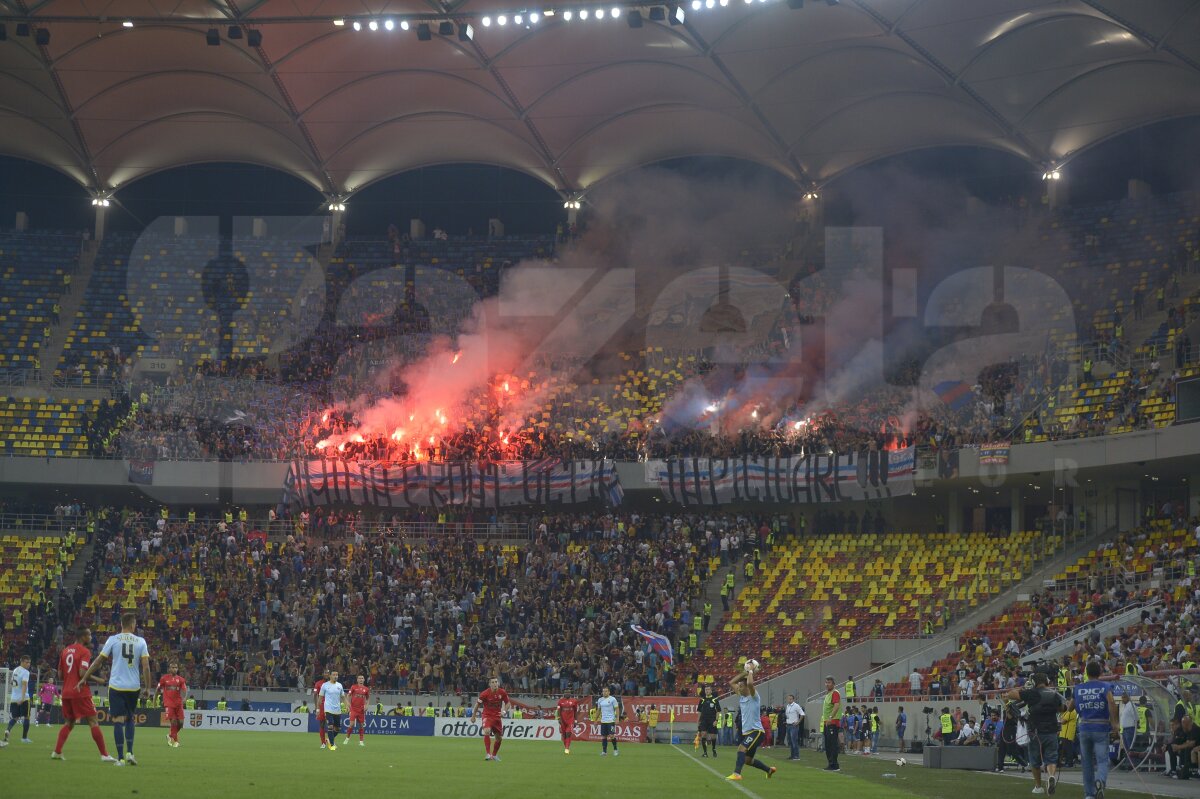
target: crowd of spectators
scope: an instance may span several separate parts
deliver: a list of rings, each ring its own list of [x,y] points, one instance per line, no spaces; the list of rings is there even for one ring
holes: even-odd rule
[[[194,687],[305,687],[324,669],[366,674],[379,690],[448,692],[476,690],[493,673],[518,691],[589,693],[605,683],[627,694],[671,693],[686,678],[667,668],[629,627],[635,623],[672,635],[681,627],[690,630],[711,557],[731,562],[739,553],[721,548],[722,537],[739,549],[755,540],[764,521],[715,513],[704,516],[587,513],[499,517],[465,511],[456,514],[413,512],[382,519],[384,532],[364,536],[362,514],[297,516],[291,536],[267,542],[239,518],[195,521],[125,510],[94,513],[95,554],[83,586],[64,602],[57,616],[37,627],[38,653],[47,668],[73,619],[89,623],[98,637],[115,628],[121,610],[135,600],[157,673],[176,657]],[[518,522],[531,536],[526,547],[479,542],[470,525]],[[149,587],[125,597],[146,573],[153,575]]]
[[[1114,635],[1103,636],[1094,629],[1075,641],[1070,654],[1062,657],[1058,665],[1066,668],[1071,680],[1078,677],[1089,659],[1101,660],[1107,673],[1149,672],[1176,669],[1188,662],[1200,662],[1200,584],[1194,576],[1200,560],[1200,519],[1193,519],[1180,529],[1189,533],[1154,544],[1146,526],[1120,535],[1100,548],[1101,556],[1075,577],[1033,593],[1028,602],[1005,612],[1022,620],[1011,633],[995,641],[988,633],[968,634],[950,668],[936,669],[927,674],[914,671],[906,685],[892,685],[889,694],[971,699],[1016,686],[1026,663],[1063,634],[1126,608],[1142,606],[1139,622],[1122,628]],[[1148,565],[1148,571],[1134,572],[1135,560]],[[1152,575],[1158,584],[1149,583]]]

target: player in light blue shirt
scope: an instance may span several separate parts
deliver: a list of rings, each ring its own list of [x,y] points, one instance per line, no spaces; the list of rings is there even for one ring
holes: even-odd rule
[[[747,764],[766,773],[768,779],[778,770],[755,760],[755,753],[765,738],[765,732],[762,725],[761,701],[754,684],[754,671],[747,669],[731,680],[731,687],[738,696],[742,735],[739,745],[734,773],[730,774],[726,779],[736,781],[742,781],[742,769]]]
[[[0,742],[0,747],[7,747],[11,731],[18,721],[22,721],[22,743],[32,743],[28,736],[30,724],[29,716],[31,703],[29,666],[31,662],[29,655],[21,658],[20,665],[12,671],[11,677],[10,712],[10,719],[7,727]]]
[[[341,730],[342,702],[345,690],[338,680],[338,672],[334,671],[329,673],[329,679],[322,685],[319,696],[323,704],[324,713],[327,730],[326,734],[329,741],[329,750],[336,751],[336,737]]]
[[[81,690],[90,678],[106,660],[112,663],[109,679],[110,717],[114,724],[114,737],[117,753],[116,766],[137,765],[133,752],[134,733],[135,729],[134,718],[140,696],[151,687],[148,646],[144,638],[136,635],[136,612],[126,612],[121,615],[121,632],[108,638],[103,647],[79,681],[78,686]]]
[[[612,696],[609,686],[603,686],[602,691],[602,696],[595,701],[600,714],[600,718],[602,742],[602,756],[606,756],[609,741],[611,737],[615,757],[619,755],[618,738],[613,729],[620,718],[620,702],[617,698]]]

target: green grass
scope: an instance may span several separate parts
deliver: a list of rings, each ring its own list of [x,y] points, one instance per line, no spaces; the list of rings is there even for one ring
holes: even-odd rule
[[[914,766],[898,768],[891,761],[843,756],[841,774],[823,773],[824,756],[805,750],[800,763],[785,762],[786,749],[764,750],[763,759],[780,769],[773,779],[747,767],[740,787],[721,778],[733,768],[734,750],[722,748],[718,759],[702,759],[690,746],[624,745],[619,758],[599,758],[599,743],[576,743],[568,757],[557,744],[510,740],[503,745],[500,764],[485,762],[482,742],[410,737],[368,736],[366,748],[354,742],[333,752],[320,750],[316,735],[184,730],[178,750],[166,747],[164,730],[140,728],[135,739],[139,766],[121,768],[102,763],[85,726],[75,730],[64,749],[65,763],[48,759],[59,728],[32,730],[33,745],[16,741],[0,752],[0,793],[13,799],[38,799],[135,796],[141,799],[204,797],[241,797],[303,799],[313,796],[360,797],[394,796],[540,799],[557,793],[576,799],[605,797],[669,799],[804,797],[810,799],[963,799],[986,789],[988,799],[1029,799],[1030,780],[956,771],[930,771]],[[1082,792],[1077,786],[1062,785],[1054,799],[1080,799]],[[1113,790],[1108,797],[1134,796]],[[111,747],[111,728],[104,728]]]

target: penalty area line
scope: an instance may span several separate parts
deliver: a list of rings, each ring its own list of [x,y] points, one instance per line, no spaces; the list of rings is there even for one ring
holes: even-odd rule
[[[760,796],[745,787],[739,782],[725,780],[725,776],[680,748],[678,745],[672,744],[671,746],[682,755],[709,772],[715,776],[723,782],[725,782],[753,799],[761,799]]]

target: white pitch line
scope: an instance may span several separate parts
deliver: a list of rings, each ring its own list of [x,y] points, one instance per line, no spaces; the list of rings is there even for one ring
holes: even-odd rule
[[[679,752],[683,755],[715,776],[753,799],[761,799],[761,797],[743,786],[741,782],[733,781],[726,781],[723,775],[708,765],[702,762],[676,745],[672,744],[672,748]]]

